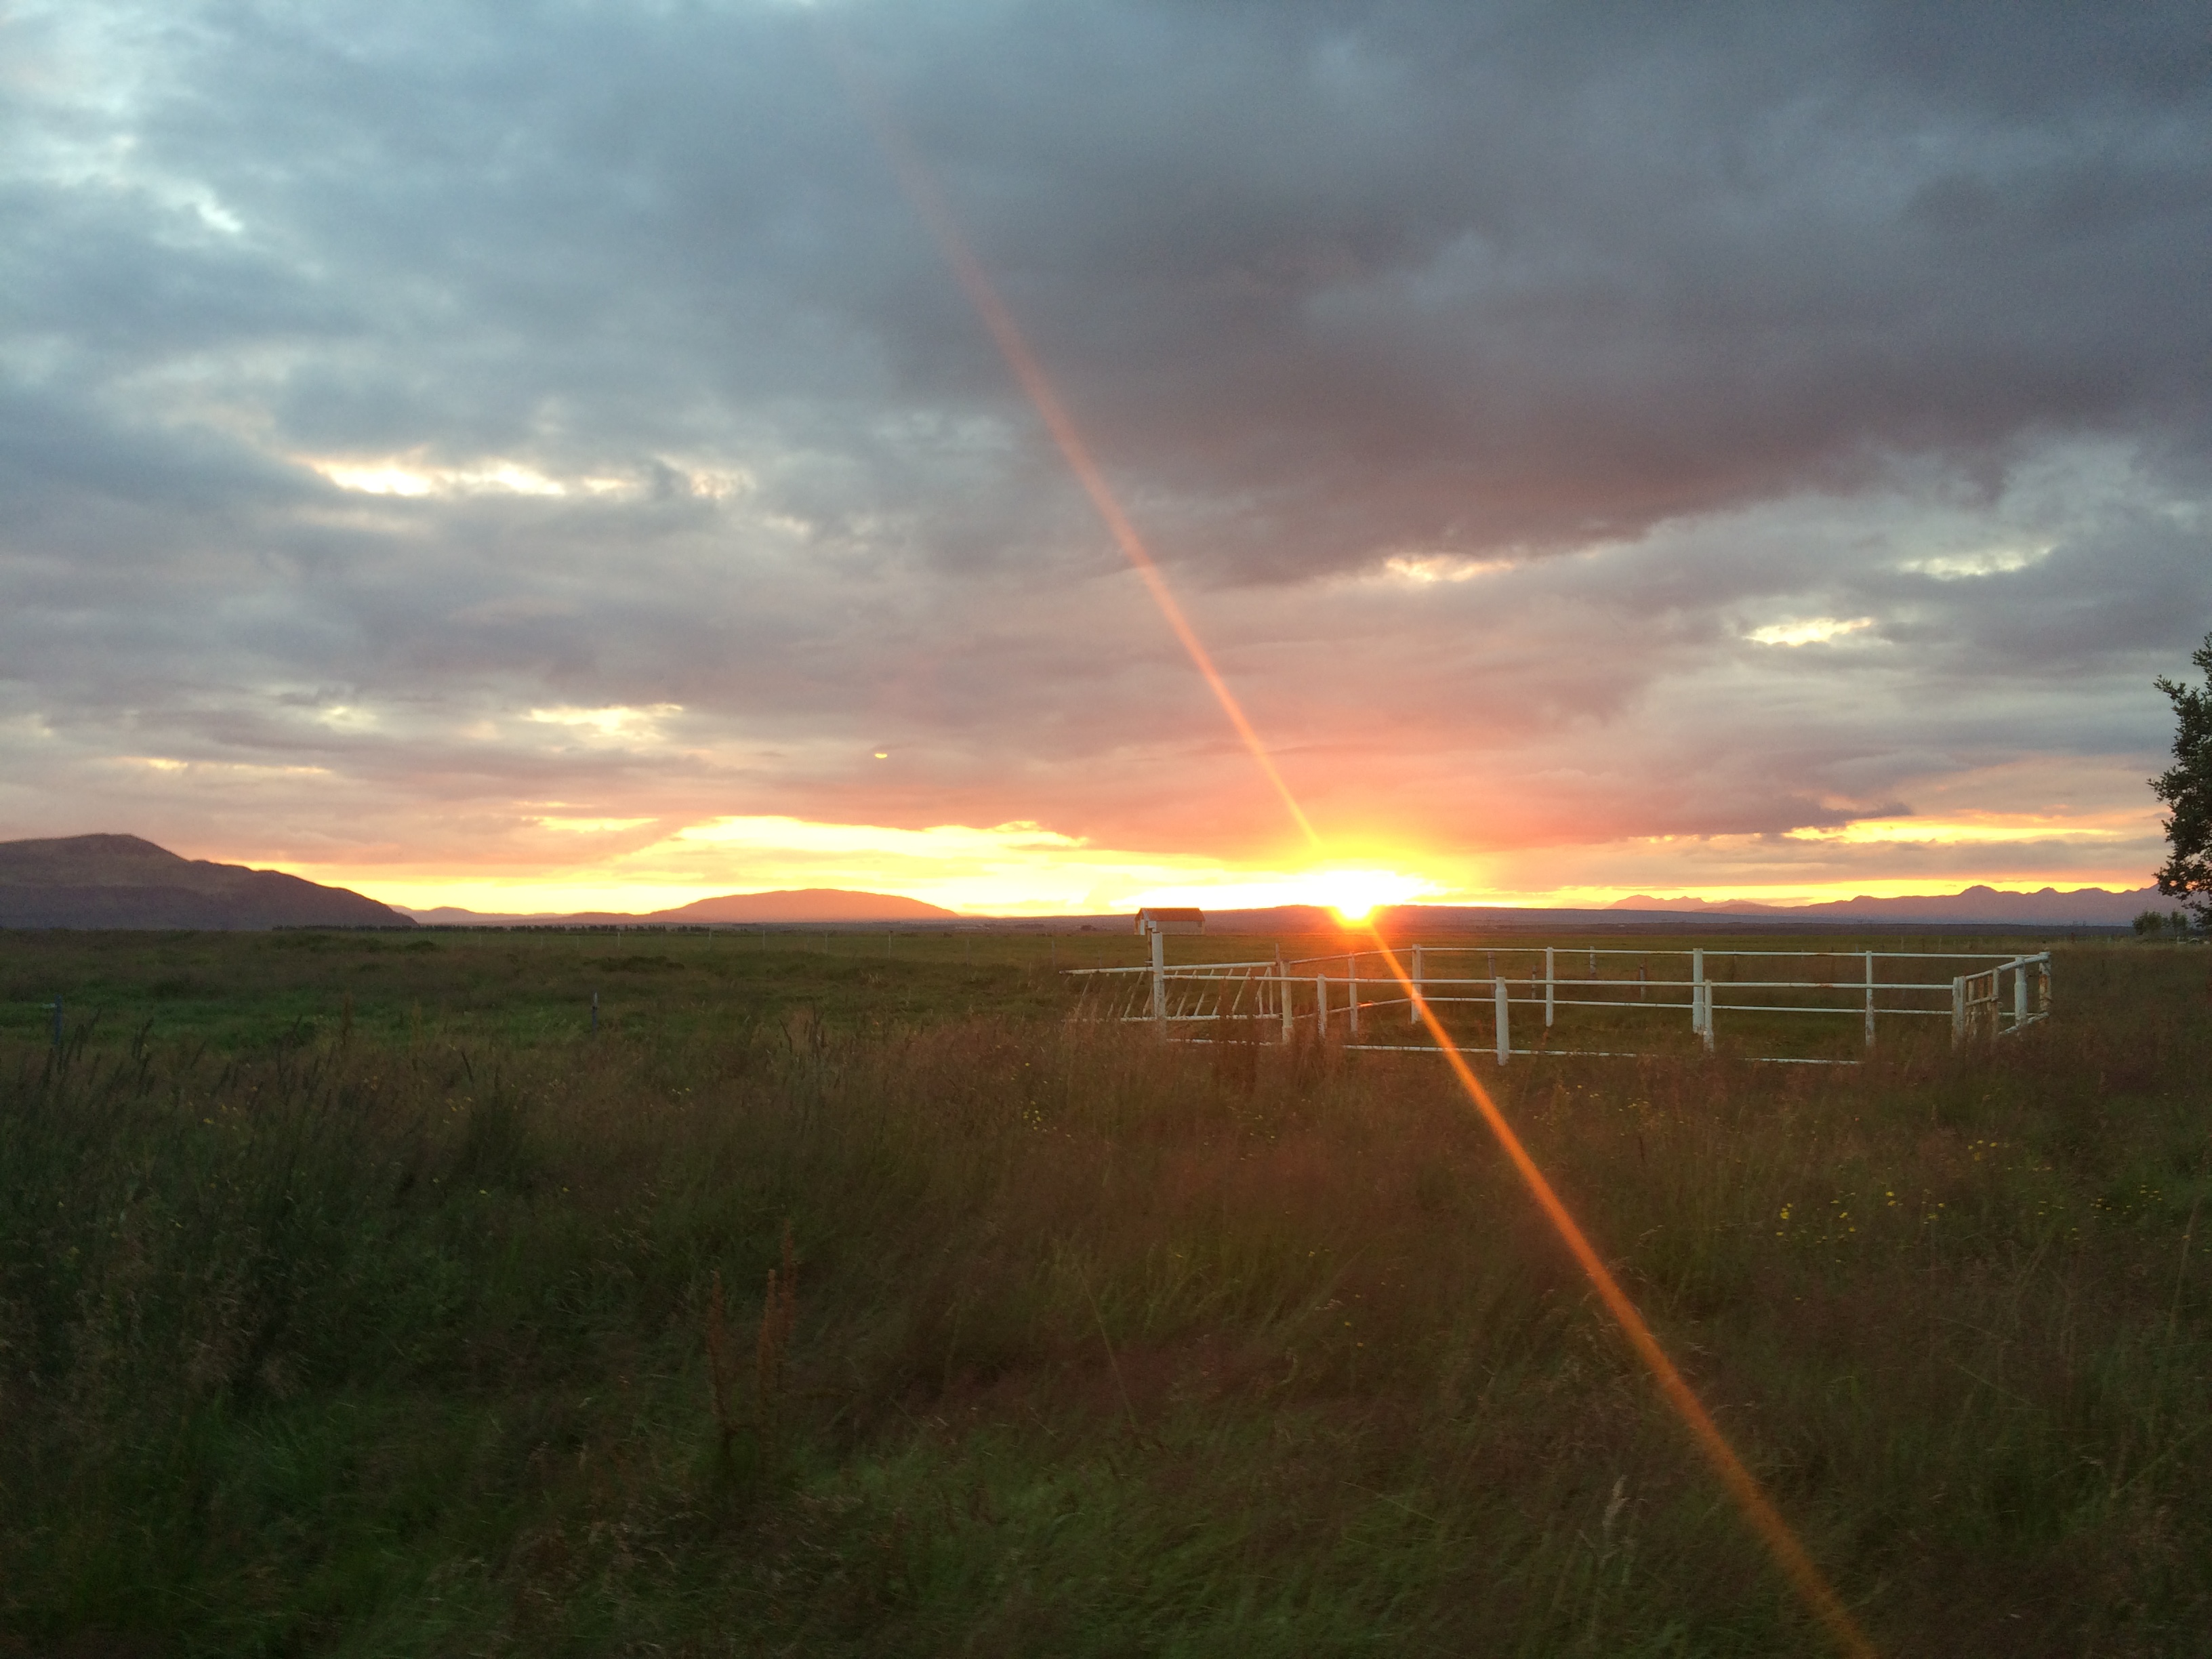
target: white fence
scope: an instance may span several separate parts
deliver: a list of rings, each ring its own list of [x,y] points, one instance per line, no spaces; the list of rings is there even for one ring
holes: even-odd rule
[[[2051,992],[2050,954],[1961,953],[1415,945],[1397,953],[1398,970],[1381,951],[1354,951],[1316,958],[1167,965],[1158,950],[1151,966],[1068,970],[1080,988],[1075,1018],[1154,1024],[1165,1036],[1192,1041],[1291,1042],[1304,1032],[1365,1050],[1433,1047],[1422,1029],[1421,1004],[1449,1024],[1471,1011],[1489,1040],[1460,1052],[1492,1053],[1501,1065],[1516,1054],[1631,1055],[1650,1049],[1554,1045],[1553,1030],[1614,1042],[1687,1020],[1688,1032],[1710,1052],[1723,1015],[1755,1036],[1844,1017],[1859,1022],[1864,1047],[1875,1045],[1879,1021],[1948,1018],[1954,1045],[2012,1035],[2050,1016]],[[1745,1057],[1779,1063],[1856,1063],[1844,1058],[1765,1054]],[[1538,1045],[1515,1047],[1516,1029],[1542,1030]]]

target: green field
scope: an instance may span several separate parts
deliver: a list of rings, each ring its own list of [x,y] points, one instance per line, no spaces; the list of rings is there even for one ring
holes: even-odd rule
[[[305,1043],[349,1030],[366,1042],[495,1043],[509,1048],[565,1043],[589,1035],[595,994],[604,1035],[636,1039],[728,1038],[799,1007],[842,1030],[874,1029],[980,1013],[1023,1018],[1059,1012],[1066,998],[1055,967],[1138,962],[1144,943],[1126,934],[1042,937],[843,931],[767,933],[364,931],[303,930],[253,933],[0,933],[0,1034],[33,1039],[49,1032],[52,1000],[60,998],[70,1031],[93,1022],[100,1036],[191,1038],[227,1054]]]
[[[1129,935],[860,934],[457,933],[0,934],[0,1652],[110,1654],[1770,1654],[1823,1651],[1826,1640],[1711,1477],[1433,1057],[1162,1045],[1144,1031],[1071,1025],[1061,967],[1140,960]],[[2212,1613],[2212,1279],[2197,1235],[2212,1176],[2212,952],[2130,944],[2062,949],[2055,1018],[1991,1049],[1954,1054],[1937,1021],[1854,1068],[1759,1067],[1722,1054],[1484,1066],[1506,1112],[1882,1653],[2202,1653]],[[1274,941],[1176,940],[1179,957],[1270,956]]]
[[[1058,969],[1139,965],[1148,960],[1146,942],[1128,933],[866,932],[850,928],[816,932],[294,931],[238,934],[0,932],[0,1038],[44,1039],[58,998],[68,1033],[91,1029],[98,1038],[194,1039],[223,1053],[245,1053],[354,1032],[366,1041],[495,1042],[508,1048],[566,1042],[590,1034],[595,995],[603,1032],[635,1038],[728,1037],[800,1008],[843,1031],[896,1029],[978,1014],[1020,1019],[1057,1017],[1074,1006],[1075,991]],[[1802,973],[1814,953],[1851,950],[2012,952],[2041,946],[2013,937],[1659,936],[1559,939],[1563,997],[1571,997],[1586,946],[1632,953],[1604,961],[1607,975],[1683,974],[1687,946],[1806,951],[1785,969]],[[1171,964],[1283,959],[1340,967],[1338,953],[1372,947],[1364,936],[1307,934],[1275,938],[1208,937],[1171,940]],[[1687,1029],[1678,1012],[1577,1013],[1564,1001],[1560,1037],[1683,1045]],[[1431,940],[1442,972],[1540,972],[1542,944],[1512,935],[1492,941]],[[1718,1022],[1729,1038],[1804,1048],[1806,1036],[1759,1018],[1723,1014]],[[1487,1008],[1442,1008],[1449,1024],[1470,1042],[1490,1042]],[[1857,1028],[1847,1022],[1812,1023],[1826,1049],[1855,1057]],[[1406,1022],[1402,1002],[1395,1015],[1370,1016],[1364,1036],[1393,1038]],[[1540,1028],[1517,1009],[1516,1043],[1534,1040]],[[1748,963],[1717,965],[1716,980],[1753,971]],[[1369,996],[1399,995],[1377,981]]]

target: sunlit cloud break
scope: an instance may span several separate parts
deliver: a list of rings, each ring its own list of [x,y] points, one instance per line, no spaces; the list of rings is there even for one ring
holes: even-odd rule
[[[1784,832],[1790,840],[1851,845],[2005,845],[2058,841],[2093,842],[2139,838],[2142,827],[2135,814],[2107,823],[2045,817],[1981,817],[1960,820],[1902,818],[1863,820],[1834,828],[1804,827]]]
[[[526,716],[531,721],[586,731],[605,738],[653,736],[659,723],[684,711],[680,704],[661,703],[642,707],[563,708],[532,708]]]
[[[1871,628],[1874,618],[1863,617],[1850,619],[1826,617],[1771,624],[1751,631],[1745,636],[1753,642],[1769,646],[1795,647],[1830,641]]]
[[[2014,573],[2042,562],[2054,550],[2050,546],[2036,548],[2000,547],[1917,558],[1899,564],[1899,569],[1948,582]]]
[[[645,494],[650,486],[644,477],[588,473],[558,477],[537,467],[503,458],[487,458],[469,465],[441,466],[404,457],[368,459],[292,457],[331,484],[348,493],[417,500],[435,497],[480,495],[562,498],[628,497]],[[690,467],[675,465],[661,461],[660,477],[676,480],[691,496],[720,501],[744,492],[751,480],[743,471],[717,466]]]

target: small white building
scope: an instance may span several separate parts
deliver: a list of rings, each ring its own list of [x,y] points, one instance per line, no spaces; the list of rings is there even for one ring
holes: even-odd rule
[[[1166,907],[1145,907],[1136,913],[1134,932],[1139,934],[1178,935],[1199,935],[1204,932],[1204,912],[1197,908]]]

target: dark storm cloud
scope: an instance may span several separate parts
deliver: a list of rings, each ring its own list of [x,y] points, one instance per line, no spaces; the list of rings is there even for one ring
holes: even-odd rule
[[[1085,13],[1079,22],[1027,10],[985,52],[931,33],[941,56],[894,78],[896,97],[992,264],[1117,459],[1199,493],[1246,491],[1247,558],[1263,568],[1353,559],[1382,540],[1559,543],[1865,472],[1889,454],[1934,452],[1993,470],[2021,439],[2056,430],[2196,429],[2209,323],[2193,298],[2209,251],[2204,15],[2196,9],[2105,27],[2089,15],[2002,8],[1926,26],[1860,8],[1705,9],[1695,14],[1381,9]],[[942,374],[930,345],[908,343],[894,310],[881,325],[916,379]]]
[[[136,135],[151,161],[209,187],[247,229],[180,246],[146,217],[67,191],[19,252],[39,310],[99,374],[226,346],[293,354],[268,394],[283,436],[303,447],[444,446],[588,456],[773,433],[848,453],[906,447],[866,430],[893,414],[1030,423],[830,70],[830,29],[872,70],[1112,465],[1161,502],[1170,551],[1279,574],[1357,561],[1391,544],[1554,545],[1816,483],[1855,479],[1899,452],[1996,470],[2021,441],[2060,431],[2195,432],[2212,321],[2197,299],[2212,240],[2206,21],[2201,9],[1649,8],[1038,6],[792,8],[275,13],[220,9],[167,49]],[[996,520],[959,524],[947,550],[1030,534],[1039,468],[1008,465]]]

